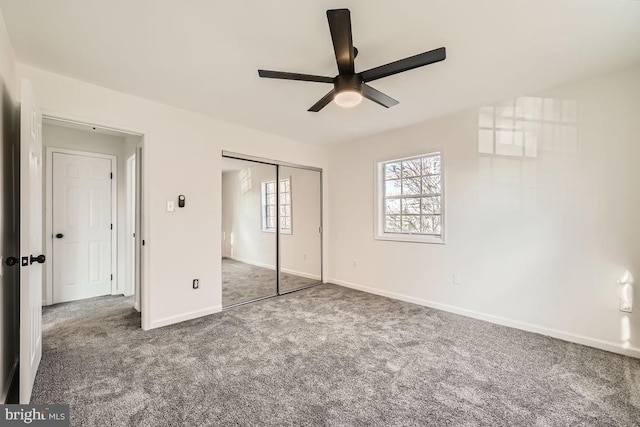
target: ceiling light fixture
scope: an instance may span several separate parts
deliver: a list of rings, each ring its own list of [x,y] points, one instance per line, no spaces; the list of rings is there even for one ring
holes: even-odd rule
[[[348,108],[354,107],[358,105],[362,100],[362,95],[358,91],[354,90],[345,90],[336,94],[334,99],[335,103],[341,107]]]

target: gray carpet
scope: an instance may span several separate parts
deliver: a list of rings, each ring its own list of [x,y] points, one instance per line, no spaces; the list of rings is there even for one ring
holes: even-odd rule
[[[138,330],[139,316],[130,308],[131,298],[106,296],[44,309],[44,357],[34,386],[33,403],[70,403],[72,425],[163,426],[257,425],[326,426],[374,425],[381,426],[590,426],[637,425],[640,418],[640,364],[639,360],[332,285],[322,285],[288,295],[234,308],[208,317],[146,332]]]
[[[227,258],[222,258],[222,305],[225,307],[267,296],[272,296],[277,294],[276,285],[276,274],[274,270],[270,270]],[[320,281],[285,273],[281,273],[281,293],[313,285],[320,284]]]

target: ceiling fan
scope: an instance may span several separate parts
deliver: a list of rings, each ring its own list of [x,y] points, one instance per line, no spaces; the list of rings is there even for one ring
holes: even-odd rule
[[[443,47],[373,68],[359,73],[355,73],[354,60],[358,54],[358,50],[353,46],[350,13],[349,9],[335,9],[326,11],[335,53],[339,74],[333,78],[321,76],[286,72],[263,70],[258,70],[259,76],[265,78],[306,81],[333,84],[334,88],[307,111],[318,112],[333,100],[342,107],[352,107],[359,104],[364,97],[387,108],[397,105],[398,101],[366,84],[372,81],[437,62],[446,59],[446,51]]]

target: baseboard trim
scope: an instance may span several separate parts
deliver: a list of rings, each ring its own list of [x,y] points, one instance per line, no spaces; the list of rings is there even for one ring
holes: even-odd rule
[[[271,270],[275,270],[275,266],[261,263],[248,260],[236,257],[230,256],[225,256],[225,258],[251,265]],[[290,274],[310,279],[316,280],[320,280],[321,276],[311,274],[289,269],[281,268],[282,273]]]
[[[193,319],[221,312],[222,308],[221,304],[216,306],[210,307],[203,309],[180,314],[152,321],[149,329],[153,329],[174,324]]]
[[[18,359],[16,359],[13,364],[10,371],[2,390],[2,394],[0,394],[0,403],[5,404],[12,385],[18,364]]]
[[[543,335],[548,336],[566,341],[637,358],[640,358],[640,348],[632,347],[623,347],[623,345],[612,342],[545,327],[499,316],[484,313],[459,307],[414,297],[399,293],[392,292],[344,281],[337,279],[328,279],[326,282],[353,289],[398,300],[449,312],[472,318]]]
[[[255,266],[271,270],[275,270],[275,266],[258,262],[253,261],[237,257],[231,256],[227,256],[226,258],[236,261]]]
[[[299,271],[282,268],[281,272],[285,273],[314,280],[321,280],[321,276],[302,272]]]

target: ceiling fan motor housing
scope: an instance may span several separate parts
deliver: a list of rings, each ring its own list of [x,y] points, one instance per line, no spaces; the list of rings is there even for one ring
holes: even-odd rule
[[[362,94],[362,79],[359,75],[355,74],[340,74],[334,78],[334,88],[336,94],[341,92],[348,91],[353,91]]]

